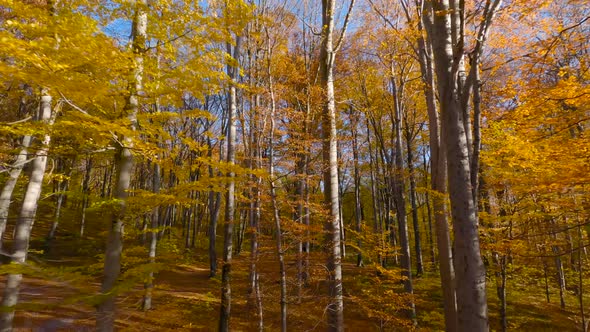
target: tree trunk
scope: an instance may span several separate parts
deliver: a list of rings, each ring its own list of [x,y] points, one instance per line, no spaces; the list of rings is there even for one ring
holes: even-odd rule
[[[279,264],[280,282],[280,300],[281,322],[281,331],[286,332],[287,328],[287,293],[286,274],[283,247],[283,239],[279,209],[277,202],[274,173],[274,142],[275,120],[275,111],[276,105],[275,101],[273,81],[271,69],[272,49],[270,45],[270,38],[266,30],[268,46],[267,45],[268,59],[267,72],[269,76],[269,90],[271,106],[270,114],[269,153],[268,158],[269,166],[269,171],[270,193],[276,230],[276,245]]]
[[[582,249],[583,245],[581,224],[579,218],[578,221],[577,229],[578,241],[577,257],[578,287],[578,298],[580,306],[581,323],[582,331],[585,332],[588,330],[588,327],[585,315],[585,312],[583,296],[584,292],[583,291],[583,274],[582,267],[583,269],[582,258]]]
[[[565,297],[566,289],[566,285],[565,274],[562,261],[560,257],[560,251],[558,247],[554,245],[552,248],[555,255],[556,275],[556,279],[558,283],[560,298],[560,305],[563,310],[566,306]]]
[[[407,154],[408,169],[409,175],[410,189],[409,193],[412,211],[412,216],[414,235],[416,256],[417,272],[418,276],[422,275],[424,271],[422,253],[421,238],[418,215],[418,211],[416,199],[416,182],[413,163],[414,161],[411,140],[412,142],[411,133],[408,128],[408,132],[406,136]]]
[[[49,249],[50,249],[52,240],[54,239],[59,223],[61,212],[62,206],[64,202],[65,196],[64,192],[68,190],[69,184],[69,179],[71,176],[74,166],[75,162],[75,158],[71,160],[72,165],[67,172],[67,179],[57,182],[57,199],[54,220],[52,224],[46,240]],[[66,163],[62,160],[59,162],[62,173],[65,171],[63,164]]]
[[[133,164],[133,156],[131,150],[133,143],[130,137],[124,137],[118,151],[116,158],[117,171],[116,176],[116,187],[115,198],[119,201],[119,206],[113,214],[106,245],[103,278],[101,288],[101,293],[105,298],[98,306],[97,310],[96,329],[101,332],[114,330],[116,294],[113,294],[113,290],[120,273],[123,242],[123,234],[127,192],[130,186]],[[127,115],[131,125],[131,129],[135,130],[137,126],[137,116],[139,109],[139,95],[142,89],[143,71],[143,54],[147,35],[147,0],[140,0],[136,2],[135,15],[133,22],[132,48],[133,47],[135,67],[133,71],[133,76],[130,81],[130,92],[126,107]]]
[[[353,114],[354,110],[351,109],[351,114],[352,120],[351,122],[353,158],[354,166],[354,190],[355,212],[355,224],[358,238],[357,245],[359,249],[357,255],[357,267],[363,266],[363,262],[361,250],[362,246],[361,236],[362,230],[362,218],[363,220],[362,211],[361,188],[361,180],[359,163],[358,134],[358,128],[357,130],[360,114]]]
[[[46,134],[39,149],[37,150],[35,159],[32,163],[32,170],[28,185],[23,199],[23,203],[21,209],[15,228],[15,236],[13,245],[12,262],[23,265],[26,262],[32,228],[34,221],[42,188],[43,180],[46,168],[49,145],[51,138],[48,134]],[[14,273],[10,273],[7,277],[1,305],[4,309],[0,314],[0,332],[11,331],[16,306],[18,302],[19,293],[19,289],[22,279],[22,274]],[[46,91],[42,91],[40,107],[40,120],[46,123],[53,123],[51,105],[52,98]]]
[[[84,175],[83,186],[82,190],[83,192],[82,213],[80,225],[80,237],[84,236],[85,223],[86,217],[86,211],[89,204],[89,188],[90,174],[92,167],[92,160],[89,156],[87,159],[85,174]]]
[[[399,233],[400,242],[402,275],[404,278],[404,291],[411,296],[413,296],[413,288],[412,277],[411,258],[407,222],[405,194],[403,174],[404,174],[402,142],[402,132],[400,94],[398,91],[394,76],[391,80],[394,99],[394,111],[395,149],[395,175],[393,181],[394,196]],[[415,322],[416,313],[413,299],[411,299],[408,312],[411,319]]]
[[[15,187],[18,179],[27,160],[28,149],[31,143],[32,137],[27,135],[23,137],[21,144],[22,148],[13,164],[9,173],[9,177],[5,183],[1,193],[0,194],[0,253],[3,249],[2,247],[3,241],[3,235],[7,224],[12,196]]]
[[[431,181],[433,208],[435,223],[436,242],[439,256],[441,285],[443,290],[443,299],[445,318],[445,331],[450,332],[456,332],[458,328],[455,275],[451,247],[450,232],[447,217],[447,207],[446,203],[447,189],[447,162],[443,137],[443,124],[440,120],[435,97],[435,86],[432,43],[433,23],[432,3],[428,0],[424,4],[424,14],[417,24],[420,30],[425,30],[427,40],[423,37],[418,39],[420,67],[424,83],[425,95],[429,121],[429,139],[431,162]]]
[[[469,148],[466,135],[458,90],[457,60],[462,56],[457,54],[463,52],[463,45],[459,41],[459,47],[454,47],[451,36],[456,32],[451,29],[451,10],[448,0],[434,1],[434,13],[444,13],[444,15],[435,14],[431,38],[432,40],[441,109],[443,131],[446,148],[447,166],[449,181],[449,189],[455,239],[455,252],[453,261],[456,273],[456,286],[458,327],[458,331],[489,331],[489,325],[487,314],[487,302],[485,284],[485,268],[481,259],[476,208],[472,193],[470,169]]]
[[[235,209],[235,172],[232,170],[228,173],[229,181],[227,187],[225,213],[223,261],[222,269],[221,304],[219,326],[219,331],[224,332],[229,331],[230,316],[231,310],[231,271],[233,244],[233,233]],[[230,166],[235,164],[236,113],[237,113],[237,92],[236,81],[238,68],[234,68],[228,65],[228,73],[231,80],[229,90],[228,120],[227,133],[227,162]],[[233,58],[237,61],[239,58],[239,53],[241,38],[237,36],[233,54]],[[232,55],[231,46],[228,42],[228,54]]]
[[[322,141],[324,202],[327,213],[325,226],[327,241],[328,259],[327,263],[329,292],[329,302],[327,310],[328,330],[333,331],[343,331],[344,327],[343,312],[343,300],[341,256],[341,242],[339,210],[338,164],[337,155],[337,142],[336,111],[334,87],[334,75],[333,75],[335,56],[333,40],[335,0],[322,0],[322,44],[320,52],[320,79],[324,94],[322,118]]]
[[[503,332],[507,331],[507,311],[506,288],[507,276],[506,271],[507,257],[505,254],[501,254],[501,255],[494,251],[493,255],[497,270],[495,274],[496,280],[496,289],[499,301],[500,301],[500,319],[501,327]]]
[[[430,259],[432,266],[432,272],[437,270],[436,260],[436,256],[433,238],[434,238],[434,234],[432,224],[432,213],[430,199],[430,195],[427,191],[424,196],[424,199],[428,224],[428,238],[430,253],[431,258]],[[426,149],[423,154],[424,174],[425,174],[424,179],[424,187],[427,188],[428,186],[428,163],[426,159]],[[424,218],[424,212],[423,215]]]
[[[210,190],[208,197],[209,226],[208,234],[209,236],[209,244],[208,249],[210,265],[210,273],[209,275],[211,278],[216,276],[217,270],[217,259],[216,244],[217,228],[217,224],[221,202],[221,193]],[[210,138],[207,138],[208,144],[208,155],[211,159],[213,151],[212,143]],[[214,176],[213,166],[209,166],[209,177],[212,179]]]
[[[151,225],[149,229],[150,237],[150,242],[148,256],[148,262],[151,266],[148,273],[147,280],[144,286],[145,290],[142,307],[144,311],[152,309],[152,298],[154,274],[153,268],[156,261],[156,254],[158,235],[157,229],[159,224],[159,211],[160,207],[156,206],[153,210],[151,218]],[[160,165],[155,164],[153,168],[153,176],[152,187],[153,193],[157,195],[160,191],[161,171]]]

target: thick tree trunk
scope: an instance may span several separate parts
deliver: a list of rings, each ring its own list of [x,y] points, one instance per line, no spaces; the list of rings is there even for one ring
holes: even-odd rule
[[[489,331],[489,325],[487,314],[487,302],[485,284],[485,269],[480,253],[477,216],[475,204],[472,193],[470,169],[469,149],[460,104],[460,97],[457,92],[458,87],[457,62],[461,56],[455,53],[452,39],[451,18],[448,0],[434,1],[434,13],[446,13],[443,15],[435,14],[432,32],[432,39],[440,102],[444,137],[446,149],[450,197],[455,239],[455,247],[454,264],[456,273],[458,324],[458,331]]]
[[[35,159],[32,163],[32,170],[28,185],[25,193],[19,217],[16,224],[15,235],[13,245],[12,262],[19,264],[23,264],[26,262],[31,232],[35,217],[41,192],[47,162],[47,158],[50,140],[50,136],[46,134],[39,149],[37,150]],[[22,279],[22,274],[14,273],[10,273],[7,277],[1,305],[4,309],[0,314],[0,332],[11,331],[16,306],[18,302],[19,293],[19,289]],[[40,121],[52,124],[51,105],[52,98],[46,91],[42,91],[40,107]]]
[[[433,17],[431,1],[425,1],[425,14],[419,22],[420,31],[424,27],[428,41],[423,38],[418,38],[420,54],[419,58],[420,67],[424,83],[425,95],[429,121],[429,136],[431,167],[431,181],[433,208],[435,223],[436,242],[439,256],[441,284],[443,291],[443,299],[445,318],[445,331],[454,332],[458,330],[455,274],[454,269],[449,226],[447,218],[448,213],[446,204],[447,188],[447,162],[443,137],[443,124],[439,118],[439,113],[436,105],[432,42]]]
[[[115,198],[119,201],[119,206],[113,214],[106,245],[103,278],[101,288],[101,293],[105,298],[98,306],[97,310],[96,329],[101,332],[114,331],[116,294],[112,292],[120,273],[123,242],[124,219],[126,210],[126,203],[132,175],[133,161],[133,155],[131,151],[133,144],[131,138],[124,136],[116,157],[117,170],[116,175],[116,187]],[[147,0],[140,0],[136,2],[135,15],[133,22],[133,30],[132,42],[135,66],[130,83],[130,93],[126,107],[127,115],[131,125],[131,129],[135,130],[137,126],[137,115],[139,111],[139,95],[142,89],[143,71],[143,54],[147,35]]]

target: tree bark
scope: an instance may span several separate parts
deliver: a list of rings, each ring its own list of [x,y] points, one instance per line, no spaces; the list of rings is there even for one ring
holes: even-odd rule
[[[101,293],[105,298],[97,307],[96,329],[101,332],[114,331],[116,293],[113,292],[115,285],[120,273],[123,242],[124,219],[126,210],[126,203],[132,175],[133,157],[131,150],[133,143],[130,137],[124,137],[120,144],[116,158],[117,171],[116,176],[116,188],[115,197],[118,201],[119,206],[113,214],[106,245],[103,278],[101,286]],[[147,34],[147,0],[138,0],[135,5],[135,16],[133,20],[133,27],[132,44],[135,66],[130,83],[130,92],[126,106],[127,115],[132,131],[137,128],[137,115],[139,111],[139,95],[142,89],[143,71],[143,55]]]
[[[210,273],[209,275],[211,278],[216,276],[217,272],[217,255],[216,248],[217,226],[218,219],[221,202],[221,193],[210,190],[208,197],[209,226],[208,234],[209,236],[208,250],[210,265]],[[208,144],[208,155],[211,159],[213,151],[212,143],[210,138],[207,138]],[[212,166],[209,166],[209,177],[212,179],[214,176],[214,171]]]
[[[229,180],[227,187],[225,212],[224,235],[224,248],[223,255],[221,297],[221,304],[219,326],[221,332],[229,331],[231,308],[231,271],[233,243],[233,232],[235,212],[235,173],[232,169],[228,174]],[[237,91],[236,82],[238,68],[232,67],[228,65],[228,73],[231,80],[229,90],[229,95],[227,137],[227,162],[230,166],[235,164],[236,113],[237,113]],[[233,55],[231,51],[231,46],[228,42],[228,53],[232,55],[235,60],[238,60],[241,38],[237,35]]]
[[[404,183],[403,175],[404,171],[402,144],[402,132],[400,94],[393,76],[391,81],[394,99],[394,117],[393,122],[395,133],[395,174],[393,178],[393,186],[396,211],[399,233],[401,254],[401,264],[404,287],[404,291],[411,296],[413,296],[413,288],[410,247],[407,223],[406,206]],[[408,314],[415,324],[416,315],[414,302],[412,298],[409,307]]]
[[[434,1],[433,9],[435,13],[431,39],[433,44],[433,51],[438,82],[437,86],[440,99],[444,138],[446,144],[447,166],[449,181],[449,189],[455,239],[455,247],[454,264],[456,273],[458,324],[458,331],[489,331],[489,326],[487,311],[487,301],[485,285],[485,268],[481,259],[476,208],[472,193],[470,169],[469,149],[463,119],[458,91],[458,62],[462,56],[462,44],[459,51],[452,42],[452,35],[457,32],[452,30],[450,9],[448,0]]]
[[[46,240],[49,249],[51,247],[51,243],[55,237],[56,232],[58,227],[61,214],[61,211],[65,196],[64,192],[68,190],[69,182],[74,166],[75,162],[75,158],[73,158],[71,162],[72,162],[72,167],[70,167],[67,173],[68,179],[62,179],[62,181],[57,182],[56,186],[57,196],[56,207],[54,216],[54,220],[51,226],[48,234]],[[64,167],[65,161],[61,160],[57,162],[60,166],[61,172],[65,171]]]
[[[443,299],[445,318],[445,331],[450,332],[456,332],[458,328],[455,275],[451,247],[450,232],[447,217],[448,213],[446,201],[447,191],[447,162],[443,137],[443,124],[440,120],[435,97],[435,87],[432,44],[433,20],[432,4],[430,0],[426,0],[424,4],[424,13],[418,23],[418,27],[425,30],[427,40],[423,37],[418,39],[420,53],[419,62],[424,83],[425,95],[429,121],[429,137],[431,168],[431,187],[433,191],[432,199],[433,211],[435,222],[435,229],[440,266],[440,275],[443,292]]]
[[[357,267],[363,266],[363,261],[361,249],[362,247],[361,235],[362,231],[362,222],[363,218],[362,211],[361,188],[361,180],[359,163],[358,132],[358,125],[360,114],[353,114],[356,110],[350,109],[352,119],[351,124],[353,157],[354,169],[354,182],[355,220],[355,224],[358,238],[357,245],[359,249],[357,255]]]
[[[281,228],[280,212],[277,201],[274,172],[274,140],[275,122],[276,104],[274,90],[274,84],[272,74],[272,67],[271,63],[272,57],[272,48],[268,29],[265,29],[267,37],[267,71],[269,83],[268,87],[270,98],[270,114],[269,143],[269,153],[268,158],[269,166],[269,173],[270,193],[274,219],[276,230],[276,246],[279,265],[280,281],[280,294],[281,332],[287,332],[287,285],[283,246],[283,236]]]
[[[3,237],[4,231],[5,231],[8,219],[10,206],[13,192],[19,177],[27,161],[28,149],[31,143],[32,137],[27,135],[23,137],[21,144],[22,148],[12,166],[12,168],[9,173],[9,177],[5,183],[1,193],[0,194],[0,251],[2,251]]]
[[[47,161],[48,150],[51,137],[46,133],[40,147],[36,152],[36,156],[32,164],[32,170],[24,197],[19,217],[16,224],[15,235],[13,245],[12,262],[18,264],[25,264],[29,247],[29,242],[41,192]],[[4,332],[12,330],[12,325],[16,306],[18,302],[19,293],[19,289],[22,279],[22,274],[16,273],[10,273],[7,277],[1,305],[4,309],[0,314],[0,331]],[[50,124],[53,122],[51,106],[52,97],[43,89],[41,98],[40,109],[40,120]]]
[[[408,131],[406,136],[407,158],[409,177],[410,188],[409,192],[412,211],[412,216],[414,235],[416,258],[417,276],[424,274],[423,259],[421,241],[421,236],[419,224],[417,203],[416,198],[416,182],[413,163],[414,161],[412,146],[412,135],[408,127]]]
[[[84,235],[86,216],[86,211],[89,204],[89,188],[90,174],[92,167],[92,159],[88,156],[87,160],[83,183],[83,187],[82,189],[83,193],[82,212],[80,226],[80,237],[83,237]]]
[[[152,265],[149,269],[147,280],[144,286],[145,290],[142,307],[144,311],[152,309],[152,299],[154,275],[153,266],[156,261],[156,253],[158,236],[159,212],[160,207],[156,206],[152,211],[151,220],[151,224],[149,229],[150,237],[150,242],[148,256],[148,263]],[[161,171],[160,164],[155,164],[153,168],[152,190],[154,194],[158,195],[160,191]]]
[[[343,331],[344,327],[343,310],[343,304],[341,236],[339,206],[338,168],[336,112],[334,82],[334,74],[335,52],[338,48],[341,38],[335,46],[333,40],[335,5],[335,0],[322,0],[322,45],[320,51],[320,80],[324,94],[322,118],[322,145],[323,167],[324,203],[327,213],[325,227],[327,239],[328,258],[327,267],[329,274],[328,280],[330,300],[327,310],[328,330],[333,331]],[[345,36],[343,30],[341,37]]]

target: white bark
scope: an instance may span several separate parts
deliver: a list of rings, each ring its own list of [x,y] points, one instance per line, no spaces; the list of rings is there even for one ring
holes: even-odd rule
[[[36,153],[36,157],[32,164],[32,171],[16,226],[12,257],[12,262],[23,265],[26,261],[31,232],[41,192],[47,161],[48,150],[51,137],[46,133],[39,149]],[[22,274],[9,274],[7,277],[6,286],[4,290],[1,306],[6,309],[0,315],[0,331],[4,332],[12,330],[12,324],[14,316],[14,306],[18,303],[19,289],[22,278]],[[46,123],[51,123],[51,105],[52,97],[44,90],[42,93],[40,107],[40,120]]]
[[[269,149],[269,173],[270,191],[273,214],[276,230],[276,240],[277,254],[279,263],[280,281],[280,300],[281,322],[281,332],[287,332],[287,289],[286,272],[284,259],[283,242],[283,237],[281,224],[280,213],[277,201],[274,172],[274,139],[276,108],[276,103],[275,99],[271,60],[272,60],[272,48],[268,29],[265,29],[267,36],[267,71],[269,83],[270,107]]]
[[[5,183],[1,193],[0,194],[0,251],[2,251],[3,235],[6,228],[12,196],[15,186],[27,160],[28,149],[32,138],[28,135],[23,137],[21,144],[22,148],[13,164],[9,173],[9,177]]]
[[[339,206],[338,168],[337,145],[336,111],[334,87],[334,63],[336,50],[340,47],[354,0],[352,2],[345,20],[344,29],[335,46],[333,42],[335,0],[322,0],[322,46],[320,52],[320,80],[325,92],[322,119],[322,134],[324,201],[328,214],[325,226],[327,233],[328,260],[327,265],[329,273],[330,302],[327,309],[328,323],[328,329],[332,331],[340,331],[344,330],[343,315],[343,306],[341,236]]]

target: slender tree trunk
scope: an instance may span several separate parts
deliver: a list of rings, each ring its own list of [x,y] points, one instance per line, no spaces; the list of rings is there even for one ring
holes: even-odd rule
[[[363,266],[363,262],[361,250],[362,246],[361,236],[362,230],[362,218],[363,220],[362,211],[361,188],[361,182],[359,162],[358,135],[358,130],[357,128],[360,114],[353,114],[354,110],[351,109],[352,125],[352,147],[353,151],[354,173],[354,189],[355,211],[355,222],[358,240],[357,245],[359,249],[357,255],[357,267]]]
[[[149,269],[147,280],[144,286],[145,292],[142,307],[144,311],[152,309],[152,299],[154,275],[153,266],[156,261],[156,254],[158,235],[157,229],[159,224],[159,211],[160,207],[156,206],[153,210],[151,218],[151,225],[149,230],[150,236],[150,242],[148,256],[148,263],[152,265]],[[160,191],[161,171],[160,165],[155,164],[153,168],[153,176],[152,187],[153,193],[157,195]]]
[[[473,101],[474,110],[473,131],[473,150],[471,162],[471,175],[472,193],[474,202],[478,202],[477,197],[479,190],[479,175],[481,142],[481,97],[480,93],[481,85],[479,67],[479,61],[474,61],[473,66],[471,70],[474,72]]]
[[[503,332],[507,331],[507,305],[506,294],[507,296],[506,287],[507,278],[506,269],[506,255],[504,254],[501,255],[494,251],[493,255],[497,270],[495,274],[496,278],[496,289],[499,301],[500,301],[500,319],[501,327]]]
[[[256,313],[258,317],[258,327],[259,331],[263,331],[264,326],[261,295],[259,292],[258,277],[259,241],[261,209],[260,210],[261,200],[261,194],[260,190],[261,186],[261,180],[258,176],[253,176],[252,179],[254,183],[253,187],[251,200],[250,223],[251,236],[250,243],[250,265],[249,292],[249,298],[253,300],[257,309]],[[253,142],[252,155],[252,169],[259,168],[261,167],[261,155],[259,140],[259,133],[256,125]]]
[[[261,195],[262,179],[258,176],[251,174],[250,179],[252,182],[252,186],[249,191],[250,198],[249,225],[251,234],[250,237],[250,260],[249,275],[248,298],[248,306],[256,308],[257,324],[258,331],[264,331],[264,324],[262,299],[258,282],[259,241],[261,212]],[[251,126],[249,138],[250,142],[249,157],[249,167],[251,170],[260,169],[262,165],[261,136],[260,113],[260,95],[257,94],[251,97],[253,106],[251,120]],[[258,87],[257,70],[255,74],[250,73],[252,87],[251,91],[255,91],[255,86]],[[258,58],[258,53],[253,52],[255,62]],[[252,57],[248,57],[249,61],[252,62]],[[251,71],[253,66],[249,65]],[[258,24],[257,20],[254,24]],[[252,55],[252,52],[247,53]]]
[[[57,183],[57,197],[56,208],[55,212],[54,219],[49,232],[47,236],[47,242],[49,249],[54,238],[58,227],[61,214],[62,205],[63,205],[65,197],[66,197],[64,192],[68,190],[69,184],[69,179],[71,176],[74,166],[75,162],[75,158],[71,161],[73,166],[68,168],[67,175],[68,179],[65,179]],[[62,160],[60,163],[64,163]],[[62,171],[66,171],[63,169],[62,167]]]
[[[546,299],[547,303],[550,303],[550,293],[548,275],[548,265],[545,259],[543,257],[543,267],[544,277],[545,291]]]
[[[15,228],[15,236],[13,245],[12,262],[23,265],[26,262],[32,228],[34,221],[42,188],[43,180],[47,162],[47,158],[50,140],[50,136],[46,134],[39,149],[37,150],[35,159],[32,163],[32,170],[24,197],[20,213]],[[0,314],[0,331],[3,332],[11,331],[15,312],[15,307],[18,303],[19,289],[22,279],[22,274],[16,273],[10,273],[7,277],[1,305],[4,309]],[[53,123],[51,105],[52,97],[44,90],[42,93],[40,107],[40,120],[46,123]]]
[[[380,236],[381,232],[381,216],[378,192],[376,188],[376,182],[375,165],[374,160],[377,159],[373,157],[373,150],[371,144],[371,137],[369,122],[367,119],[367,142],[369,149],[369,163],[370,171],[371,191],[373,214],[373,233]],[[378,256],[379,264],[383,266],[383,260],[380,254]],[[381,249],[384,249],[382,245]]]
[[[131,151],[133,144],[130,137],[124,137],[118,151],[116,158],[117,171],[116,176],[116,188],[115,197],[118,201],[119,205],[113,214],[106,245],[103,278],[101,288],[101,293],[105,299],[99,304],[97,309],[96,330],[101,332],[114,331],[115,315],[115,306],[116,296],[113,292],[115,285],[120,273],[123,242],[123,234],[127,192],[130,186],[133,164],[133,155]],[[136,2],[135,15],[133,22],[133,30],[132,42],[135,66],[130,83],[130,92],[126,107],[127,115],[131,125],[131,129],[135,130],[137,126],[137,115],[139,111],[139,95],[142,89],[143,71],[143,54],[147,35],[147,0],[140,0]]]
[[[393,182],[394,195],[400,240],[402,276],[404,277],[404,289],[407,294],[413,295],[413,289],[410,246],[408,233],[404,182],[403,176],[404,170],[403,162],[402,139],[402,132],[400,96],[394,76],[391,81],[394,99],[394,110],[395,148],[395,174]],[[411,299],[409,311],[410,318],[415,322],[415,305],[413,299]]]
[[[407,157],[410,185],[409,192],[412,211],[412,216],[414,235],[416,256],[417,272],[418,276],[422,275],[424,271],[422,253],[421,238],[418,215],[418,211],[416,199],[416,181],[415,177],[413,161],[414,161],[411,140],[412,142],[411,134],[408,129],[408,133],[406,136],[407,153]]]
[[[80,237],[84,236],[85,223],[86,219],[86,211],[88,207],[89,203],[89,188],[90,174],[92,167],[92,158],[88,157],[86,162],[86,166],[83,183],[83,187],[82,189],[83,193],[82,212],[80,226]]]
[[[580,307],[581,323],[583,332],[586,332],[588,329],[587,321],[586,321],[584,304],[583,295],[584,294],[583,287],[583,273],[582,268],[583,270],[582,257],[582,249],[583,245],[581,224],[578,218],[578,225],[577,229],[578,239],[577,259],[578,285],[578,296]]]
[[[329,331],[343,331],[344,327],[343,310],[343,295],[341,259],[342,261],[340,227],[338,174],[337,143],[336,112],[334,85],[334,70],[335,52],[333,40],[335,5],[335,0],[322,0],[322,44],[320,52],[320,79],[324,94],[322,121],[322,139],[324,202],[327,213],[325,226],[327,239],[328,256],[327,267],[329,274],[328,280],[330,300],[327,310],[328,327]]]
[[[9,173],[9,177],[5,183],[1,193],[0,194],[0,253],[3,249],[2,247],[3,241],[3,235],[7,224],[12,196],[15,187],[18,179],[27,160],[28,149],[31,143],[32,137],[27,135],[23,137],[21,144],[22,148],[13,164]]]
[[[208,232],[209,238],[209,245],[208,249],[210,265],[210,278],[215,277],[217,273],[217,256],[216,247],[217,225],[219,213],[221,202],[221,193],[210,190],[208,198],[209,224],[209,228]],[[213,151],[212,143],[210,138],[208,138],[208,155],[211,159]],[[209,166],[209,177],[212,179],[214,176],[213,166]]]
[[[227,186],[224,231],[224,249],[223,256],[221,296],[221,304],[219,326],[219,331],[224,332],[229,331],[231,307],[231,271],[233,244],[233,233],[235,209],[235,172],[232,170],[228,173],[229,181]],[[227,161],[229,165],[235,165],[235,160],[236,117],[237,109],[237,92],[236,81],[238,68],[233,68],[228,65],[228,72],[231,80],[229,90],[229,95],[227,137]],[[234,60],[239,60],[239,53],[241,38],[237,35],[233,55]],[[228,42],[228,53],[232,55],[231,46]]]
[[[565,297],[566,289],[566,285],[565,274],[562,261],[559,255],[560,253],[558,246],[552,246],[553,252],[556,256],[555,255],[556,275],[556,279],[558,283],[560,298],[560,305],[563,310],[566,306]]]
[[[272,51],[270,44],[270,37],[266,29],[268,47],[267,45],[268,57],[267,73],[269,77],[269,90],[271,107],[270,111],[269,156],[268,154],[269,170],[270,194],[276,230],[276,245],[279,264],[280,282],[280,300],[281,322],[281,331],[286,332],[287,328],[287,293],[286,274],[283,247],[283,237],[281,227],[280,213],[277,201],[274,173],[274,139],[276,106],[273,81],[271,69]]]
[[[428,238],[431,260],[432,267],[432,271],[436,271],[437,269],[435,248],[433,239],[434,235],[432,224],[432,213],[430,199],[430,195],[427,191],[424,196],[425,208],[426,208],[428,224]],[[424,187],[427,188],[428,186],[428,163],[426,159],[426,150],[423,155],[424,173]]]

